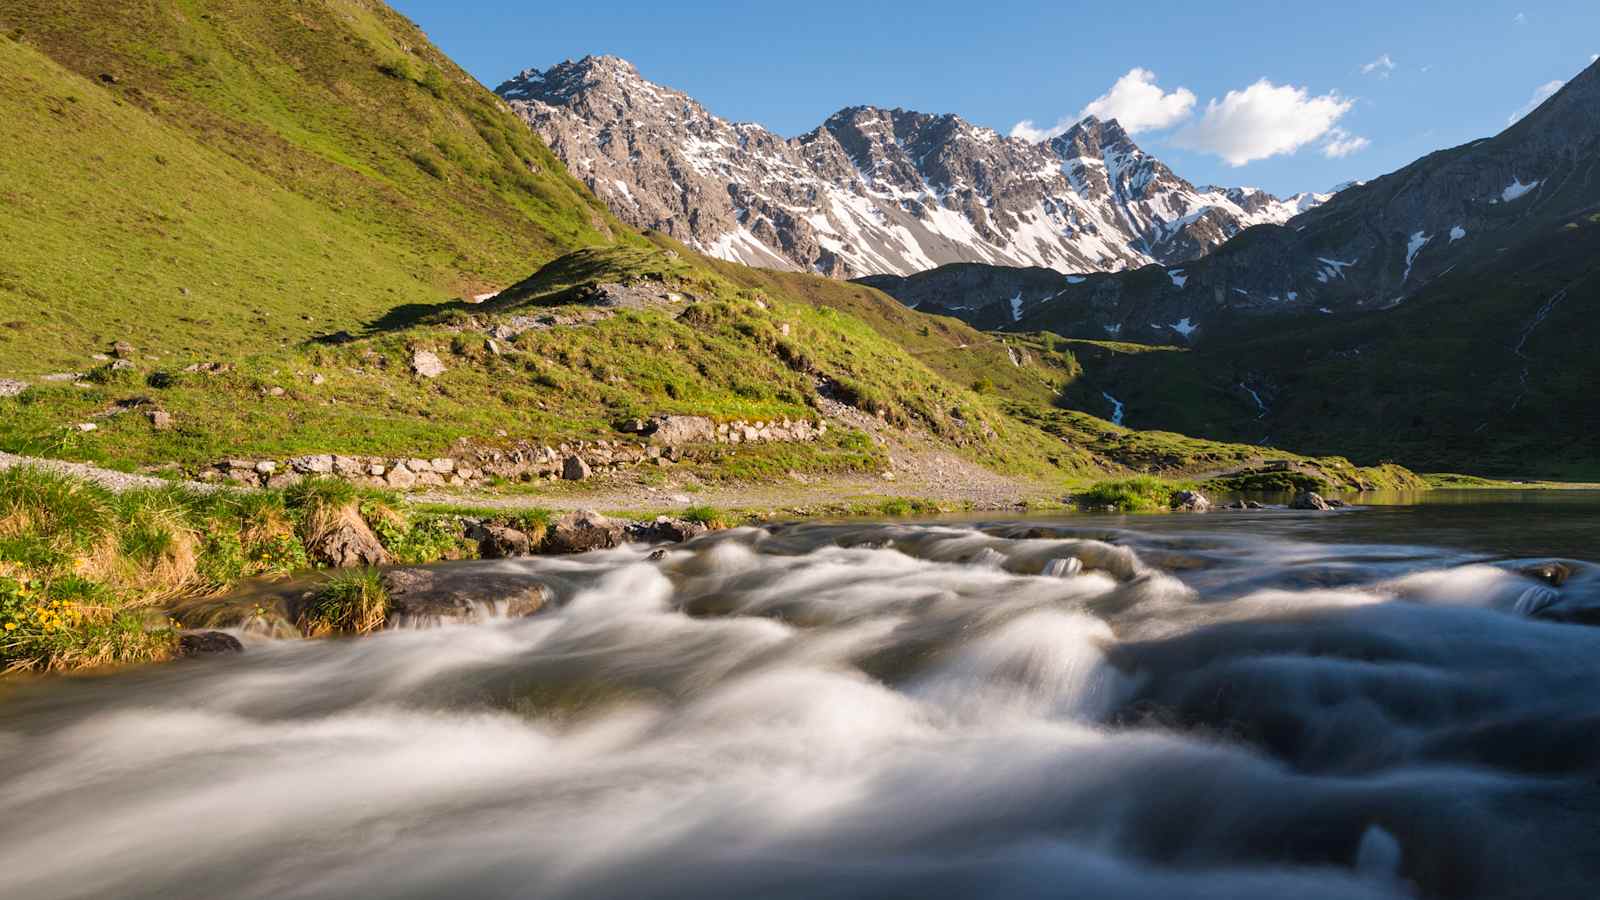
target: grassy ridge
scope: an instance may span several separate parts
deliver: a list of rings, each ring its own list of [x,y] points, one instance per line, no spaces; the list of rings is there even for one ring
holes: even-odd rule
[[[439,53],[413,25],[378,2],[201,0],[173,3],[6,0],[0,9],[0,114],[10,135],[0,166],[0,373],[28,374],[68,367],[116,337],[159,352],[226,353],[261,349],[376,318],[396,307],[501,286],[574,247],[636,238],[621,228],[502,103]]]

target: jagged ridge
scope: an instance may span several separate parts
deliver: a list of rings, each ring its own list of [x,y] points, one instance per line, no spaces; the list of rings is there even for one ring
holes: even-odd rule
[[[806,269],[837,277],[913,273],[954,261],[1040,266],[1064,272],[1116,271],[1155,262],[1176,263],[1197,257],[1249,225],[1283,220],[1325,199],[1309,194],[1283,201],[1252,189],[1198,189],[1139,148],[1116,122],[1088,119],[1048,143],[1033,144],[972,125],[959,117],[861,106],[842,109],[814,131],[787,140],[758,125],[724,121],[683,93],[648,82],[626,61],[612,57],[591,57],[542,70],[528,69],[497,89],[619,217],[637,227],[660,230],[721,258],[765,267]]]

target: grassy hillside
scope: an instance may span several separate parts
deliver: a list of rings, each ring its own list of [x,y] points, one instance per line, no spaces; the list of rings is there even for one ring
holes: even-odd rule
[[[632,239],[498,100],[432,47],[413,25],[381,4],[359,0],[109,0],[3,0],[0,4],[0,119],[7,133],[0,179],[0,376],[82,367],[85,356],[120,338],[148,351],[220,356],[270,347],[378,318],[393,308],[502,286],[574,247]]]

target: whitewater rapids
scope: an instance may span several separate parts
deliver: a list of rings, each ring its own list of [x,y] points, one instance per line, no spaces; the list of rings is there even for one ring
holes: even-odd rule
[[[1024,525],[807,525],[723,532],[650,560],[645,549],[470,565],[520,568],[545,577],[558,603],[533,618],[401,631],[350,641],[273,641],[246,636],[247,653],[101,677],[41,680],[0,694],[0,893],[9,898],[760,898],[1007,897],[1184,898],[1585,897],[1600,881],[1600,631],[1577,622],[1600,601],[1595,567],[1565,560],[1560,571],[1458,550],[1320,543],[1291,535]]]

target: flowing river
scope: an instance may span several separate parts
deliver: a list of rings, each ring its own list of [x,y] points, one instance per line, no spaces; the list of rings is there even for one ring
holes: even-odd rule
[[[1475,493],[1333,513],[1252,512],[989,522],[798,524],[718,533],[650,560],[647,549],[469,565],[538,574],[560,602],[532,618],[409,630],[344,641],[247,641],[247,653],[93,677],[43,679],[0,688],[0,894],[8,898],[1163,898],[1594,897],[1600,881],[1600,627],[1600,521],[1600,496],[1578,493],[1526,495]]]

